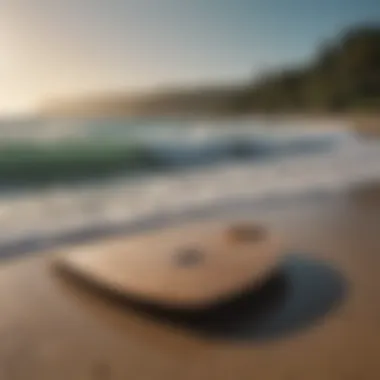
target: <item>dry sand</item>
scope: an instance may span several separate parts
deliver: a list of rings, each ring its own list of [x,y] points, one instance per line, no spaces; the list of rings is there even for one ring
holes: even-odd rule
[[[204,319],[189,320],[166,313],[149,314],[146,310],[136,310],[130,305],[108,301],[52,271],[50,264],[51,253],[5,262],[0,268],[0,379],[54,380],[119,379],[193,379],[230,379],[301,380],[380,379],[380,187],[375,185],[347,193],[301,197],[258,205],[235,206],[220,213],[207,213],[209,219],[228,220],[240,217],[262,221],[287,237],[289,248],[280,274],[267,287],[204,315]]]

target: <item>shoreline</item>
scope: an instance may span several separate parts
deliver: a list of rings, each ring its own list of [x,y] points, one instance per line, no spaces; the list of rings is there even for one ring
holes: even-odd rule
[[[190,206],[181,210],[164,211],[123,222],[104,222],[82,228],[77,228],[57,234],[46,235],[48,234],[36,235],[13,241],[0,243],[0,265],[43,252],[64,249],[73,245],[79,245],[91,243],[105,239],[109,239],[141,233],[154,229],[158,229],[189,222],[197,222],[211,218],[221,219],[235,215],[241,215],[252,210],[271,212],[271,210],[288,209],[300,203],[313,204],[328,202],[333,199],[340,198],[340,202],[344,203],[354,194],[380,194],[380,179],[376,181],[371,181],[354,185],[348,188],[327,190],[320,189],[292,194],[275,194],[265,197],[257,198],[246,196],[236,197],[227,201],[221,200],[194,207]]]

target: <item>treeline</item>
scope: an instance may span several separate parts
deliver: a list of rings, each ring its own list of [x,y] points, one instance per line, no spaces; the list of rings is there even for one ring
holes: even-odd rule
[[[254,110],[302,110],[306,109],[315,110],[341,111],[351,109],[372,109],[380,106],[380,26],[353,29],[323,47],[312,63],[305,67],[270,74],[249,86],[237,97],[231,106],[235,112],[246,112]]]
[[[380,110],[380,25],[353,28],[323,46],[316,54],[312,62],[302,67],[267,73],[250,83],[227,87],[201,88],[189,90],[181,89],[163,92],[132,98],[121,95],[100,97],[78,101],[57,101],[45,108],[48,113],[123,114],[184,114],[188,113],[235,114],[262,112],[291,112],[322,111],[332,112]]]

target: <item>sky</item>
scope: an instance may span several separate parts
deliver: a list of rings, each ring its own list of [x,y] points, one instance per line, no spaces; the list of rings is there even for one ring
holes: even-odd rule
[[[322,43],[337,35],[348,26],[370,22],[380,23],[380,0],[374,0],[14,0],[0,0],[0,112],[26,112],[34,109],[50,98],[77,96],[94,93],[121,92],[137,92],[164,87],[210,83],[226,83],[250,79],[271,68],[303,62],[309,59]]]

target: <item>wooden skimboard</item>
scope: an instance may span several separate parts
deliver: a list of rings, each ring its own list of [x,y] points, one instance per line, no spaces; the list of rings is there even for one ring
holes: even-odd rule
[[[77,248],[58,256],[56,263],[62,268],[102,288],[129,296],[136,297],[142,301],[173,308],[188,309],[203,308],[227,299],[249,287],[261,284],[277,268],[280,257],[280,246],[277,238],[263,227],[249,224],[217,225],[200,224],[171,229],[163,230],[134,237],[107,241],[89,246]]]

